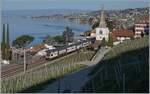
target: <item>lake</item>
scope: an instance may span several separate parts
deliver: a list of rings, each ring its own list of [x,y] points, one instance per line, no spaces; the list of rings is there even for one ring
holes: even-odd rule
[[[30,45],[30,46],[41,43],[43,41],[43,37],[45,37],[47,35],[53,36],[56,35],[61,35],[64,30],[66,26],[68,26],[72,29],[76,36],[80,34],[82,32],[86,31],[90,29],[90,25],[86,24],[80,24],[61,19],[62,20],[56,20],[40,19],[40,20],[38,19],[34,20],[30,18],[26,18],[21,16],[14,16],[4,15],[6,16],[2,16],[2,24],[4,23],[8,23],[9,25],[10,38],[10,42],[11,44],[13,40],[14,40],[19,36],[26,34],[31,35],[35,37],[35,39]]]

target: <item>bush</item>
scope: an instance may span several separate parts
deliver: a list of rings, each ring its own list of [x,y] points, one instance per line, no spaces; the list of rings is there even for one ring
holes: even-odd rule
[[[109,37],[107,45],[111,47],[113,47],[113,39],[109,34]]]

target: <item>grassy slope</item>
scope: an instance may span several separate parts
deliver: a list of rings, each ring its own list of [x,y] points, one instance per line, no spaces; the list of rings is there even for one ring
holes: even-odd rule
[[[148,92],[149,88],[148,86],[149,80],[149,56],[149,52],[148,35],[147,37],[140,39],[131,40],[124,43],[118,45],[112,48],[111,51],[106,54],[103,60],[104,61],[101,61],[91,73],[90,75],[94,78],[88,82],[83,88],[83,92]]]
[[[25,74],[21,74],[13,77],[11,77],[7,79],[3,79],[2,84],[2,92],[6,92],[10,93],[15,92],[28,92],[33,93],[31,92],[36,92],[40,89],[44,88],[44,87],[52,82],[56,79],[66,74],[71,73],[80,69],[87,66],[86,65],[78,64],[77,63],[77,62],[86,61],[90,60],[91,58],[94,54],[94,52],[85,50],[87,51],[81,52],[76,52],[61,59],[52,64],[47,65],[47,67],[44,66],[44,67],[38,69],[38,71],[36,70],[35,72],[35,70],[31,72]]]

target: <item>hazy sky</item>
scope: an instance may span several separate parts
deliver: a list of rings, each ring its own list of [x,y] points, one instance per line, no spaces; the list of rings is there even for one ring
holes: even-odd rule
[[[149,2],[148,1],[150,0],[3,0],[2,3],[2,9],[5,10],[14,10],[31,9],[74,9],[91,10],[96,10],[101,9],[102,5],[104,5],[105,9],[122,9],[129,8],[144,7],[148,7]]]

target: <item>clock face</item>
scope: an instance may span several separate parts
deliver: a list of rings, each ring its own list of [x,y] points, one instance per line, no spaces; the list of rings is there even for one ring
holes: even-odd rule
[[[104,33],[100,30],[99,33],[100,34]]]

